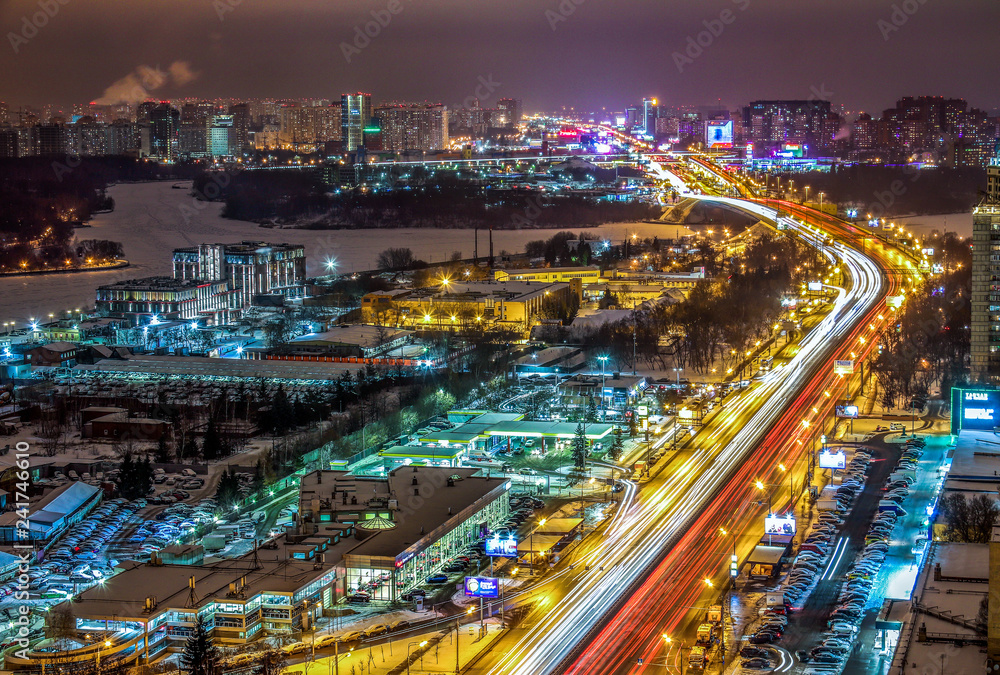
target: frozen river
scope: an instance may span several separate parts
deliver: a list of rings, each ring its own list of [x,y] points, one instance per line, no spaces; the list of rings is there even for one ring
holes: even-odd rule
[[[31,318],[46,319],[50,313],[64,315],[67,310],[92,306],[97,286],[123,279],[172,274],[171,253],[174,248],[210,243],[229,243],[248,240],[305,244],[309,276],[322,275],[326,260],[336,260],[341,272],[374,269],[377,255],[388,247],[409,247],[419,259],[436,262],[448,259],[453,251],[460,251],[465,258],[473,256],[474,234],[470,229],[434,230],[430,229],[342,230],[316,231],[293,229],[276,230],[259,227],[253,223],[223,219],[220,215],[222,204],[208,204],[196,201],[184,190],[172,188],[169,182],[119,185],[110,189],[117,206],[113,213],[97,215],[91,222],[92,227],[77,230],[80,239],[107,239],[122,242],[131,266],[125,269],[62,275],[31,276],[0,279],[0,322],[15,320],[21,327]],[[645,237],[673,238],[686,230],[673,225],[637,223],[589,228],[585,231],[621,241],[626,232]],[[547,238],[559,230],[507,230],[494,232],[494,250],[497,255],[503,250],[520,253],[527,241]],[[487,232],[479,231],[479,251],[481,258],[488,254]]]

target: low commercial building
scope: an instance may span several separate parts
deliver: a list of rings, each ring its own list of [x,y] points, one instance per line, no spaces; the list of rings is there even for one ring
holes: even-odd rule
[[[76,364],[77,356],[77,345],[69,342],[54,342],[29,349],[25,353],[25,357],[32,368],[45,367],[71,367]]]
[[[380,323],[417,329],[448,330],[467,330],[476,326],[503,323],[519,330],[527,329],[538,314],[545,302],[570,303],[573,296],[582,298],[582,285],[578,279],[570,283],[534,283],[530,281],[486,282],[465,283],[446,281],[439,286],[417,289],[405,293],[395,292],[375,292],[362,297],[362,312],[368,321],[377,315],[381,317]]]
[[[368,592],[374,600],[396,600],[403,591],[421,582],[464,548],[506,520],[509,514],[509,479],[474,476],[478,469],[405,466],[392,471],[384,478],[356,477],[340,471],[317,471],[302,477],[299,510],[303,531],[328,523],[347,523],[356,527],[363,542],[343,555],[344,575],[339,582],[343,593]]]
[[[398,329],[384,326],[366,325],[339,325],[320,333],[310,333],[296,338],[275,350],[276,355],[286,356],[291,355],[372,358],[400,348],[412,339],[413,331]]]
[[[27,521],[29,526],[27,530],[21,530],[18,526],[22,519],[18,513],[12,511],[0,514],[0,542],[7,544],[29,541],[40,542],[48,542],[59,536],[75,523],[79,522],[99,504],[103,493],[99,488],[82,482],[73,482],[44,495],[40,500],[30,505]]]
[[[611,407],[618,407],[631,405],[642,395],[648,384],[644,376],[626,375],[614,371],[603,377],[599,374],[578,374],[559,384],[558,389],[562,404],[570,406],[587,406],[592,397],[600,407],[601,400]]]
[[[545,268],[499,269],[494,271],[494,280],[498,282],[521,281],[540,283],[546,283],[569,282],[574,279],[579,279],[584,286],[599,282],[601,278],[601,270],[596,267],[551,267]]]
[[[133,439],[147,441],[157,441],[162,437],[167,436],[170,431],[170,423],[163,420],[131,416],[126,408],[90,407],[81,411],[82,419],[82,438],[113,440]]]
[[[74,597],[71,607],[79,633],[96,635],[115,634],[113,644],[101,658],[152,661],[182,650],[186,639],[193,633],[196,616],[204,621],[214,639],[221,644],[243,644],[268,636],[292,634],[306,629],[348,595],[366,591],[375,601],[394,601],[408,588],[422,582],[458,552],[509,517],[508,479],[474,477],[475,469],[403,467],[382,478],[356,477],[342,471],[315,471],[301,478],[298,520],[285,531],[242,557],[204,563],[202,547],[173,547],[146,563],[127,562],[122,572]],[[5,665],[13,670],[92,659],[87,647],[71,652],[34,652],[26,659],[8,658]],[[90,487],[77,483],[69,487]]]

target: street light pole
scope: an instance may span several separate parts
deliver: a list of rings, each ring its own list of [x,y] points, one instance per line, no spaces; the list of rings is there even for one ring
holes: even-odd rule
[[[606,414],[605,391],[605,364],[609,357],[605,355],[596,357],[601,361],[602,369],[601,403],[602,409],[602,423],[606,423]]]

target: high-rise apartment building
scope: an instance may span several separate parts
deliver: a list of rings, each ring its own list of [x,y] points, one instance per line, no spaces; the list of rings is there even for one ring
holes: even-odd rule
[[[345,151],[351,152],[356,150],[363,145],[364,130],[372,118],[372,103],[370,94],[358,92],[354,94],[343,94],[341,98],[341,138]]]
[[[444,105],[436,104],[406,103],[394,103],[380,106],[374,110],[381,129],[381,140],[384,150],[395,151],[420,150],[425,151],[436,150],[446,147],[448,143],[448,111]]]
[[[830,102],[818,100],[763,100],[752,102],[742,109],[742,136],[746,142],[751,142],[766,149],[777,148],[786,143],[794,143],[804,145],[810,155],[819,151],[828,151],[834,147],[834,139],[839,129],[840,117],[832,111]]]
[[[168,103],[163,102],[152,109],[149,113],[148,136],[148,156],[168,161],[174,161],[177,155],[178,131],[180,124],[180,112]]]
[[[249,132],[251,125],[251,116],[249,103],[237,103],[229,106],[228,110],[233,119],[234,141],[234,149],[241,152],[249,147]]]
[[[1000,152],[995,152],[987,169],[987,198],[973,211],[973,258],[971,288],[971,370],[973,379],[995,384],[1000,383]]]
[[[519,125],[522,119],[523,112],[521,99],[505,98],[497,100],[497,107],[503,111],[507,120],[507,126],[515,127]]]

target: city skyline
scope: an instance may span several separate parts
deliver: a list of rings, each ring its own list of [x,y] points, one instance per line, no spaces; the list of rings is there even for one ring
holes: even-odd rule
[[[319,8],[303,3],[220,1],[197,7],[171,3],[114,14],[110,0],[80,5],[55,3],[46,15],[38,3],[16,0],[0,10],[8,46],[0,59],[8,75],[0,99],[21,104],[70,104],[124,96],[260,98],[333,97],[344,91],[382,91],[386,100],[436,100],[452,108],[481,89],[481,77],[494,84],[485,99],[514,95],[524,99],[525,111],[571,108],[596,111],[620,109],[644,96],[657,96],[666,105],[719,105],[730,108],[753,98],[823,98],[841,101],[849,111],[878,112],[904,91],[921,91],[946,97],[963,96],[992,112],[1000,99],[984,78],[970,78],[960,85],[953,75],[996,59],[999,49],[989,38],[995,9],[969,0],[942,6],[931,3],[839,3],[836,8],[781,2],[760,6],[749,0],[731,0],[710,5],[676,2],[650,9],[636,2],[614,4],[566,1],[561,4],[506,3],[503,9],[442,3],[428,9],[398,0],[361,3],[348,8]],[[609,47],[607,42],[627,38],[628,50]],[[68,36],[89,35],[85,42]]]

